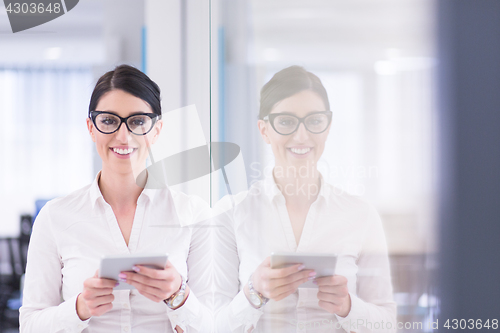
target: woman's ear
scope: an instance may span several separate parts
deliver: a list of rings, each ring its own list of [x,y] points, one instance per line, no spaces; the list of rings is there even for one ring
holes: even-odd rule
[[[327,137],[329,134],[330,130],[332,126],[332,122],[330,122],[330,123],[326,131],[325,130]]]
[[[97,142],[96,141],[94,130],[94,126],[90,118],[87,117],[86,119],[87,125],[88,130],[90,135],[93,142]]]
[[[161,132],[163,124],[163,120],[159,119],[156,123],[153,130],[154,131],[154,135],[152,141],[151,139],[151,144],[154,144],[158,139],[159,135]]]
[[[270,144],[270,142],[267,131],[268,131],[266,124],[267,123],[263,120],[258,120],[258,123],[257,123],[259,131],[265,143]]]

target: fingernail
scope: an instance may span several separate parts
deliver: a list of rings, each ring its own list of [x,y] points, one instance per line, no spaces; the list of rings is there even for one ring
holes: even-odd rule
[[[315,276],[312,276],[308,277],[308,280],[310,281],[315,279]]]
[[[141,269],[137,266],[133,266],[132,268],[135,272],[139,272],[140,270]]]
[[[308,274],[310,275],[308,276],[312,277],[316,276],[316,272],[314,271]]]
[[[315,280],[314,279],[313,284],[317,285],[319,283]]]
[[[119,284],[119,283],[118,281],[115,285],[116,288]]]
[[[298,271],[299,271],[305,268],[305,265],[301,265],[298,267]]]
[[[120,279],[126,279],[126,274],[122,273],[120,273],[119,276]]]

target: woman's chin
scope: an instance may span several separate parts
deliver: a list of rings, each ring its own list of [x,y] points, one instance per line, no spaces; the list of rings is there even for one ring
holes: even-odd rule
[[[315,155],[311,154],[307,156],[288,156],[287,160],[287,164],[291,166],[307,166],[307,165],[311,166],[315,164],[316,164],[316,160]]]
[[[302,176],[303,177],[309,177],[314,176],[317,172],[316,164],[317,160],[311,157],[306,159],[301,159],[289,158],[281,163],[277,162],[274,171],[274,175],[277,177],[286,177],[286,178]]]
[[[128,160],[124,160],[114,161],[110,163],[106,163],[106,165],[103,164],[103,168],[107,166],[107,169],[111,169],[118,174],[122,174],[123,175],[132,173],[135,175],[133,176],[138,176],[145,168],[145,162],[141,163],[138,162],[131,159],[126,159]]]

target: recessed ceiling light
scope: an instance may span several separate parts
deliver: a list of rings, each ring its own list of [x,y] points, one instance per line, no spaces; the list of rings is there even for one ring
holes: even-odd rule
[[[60,47],[53,47],[45,49],[44,54],[44,58],[48,60],[56,60],[60,58],[62,53],[62,48]]]
[[[263,57],[265,61],[276,61],[280,59],[281,57],[281,55],[278,49],[272,48],[268,48],[263,50]]]
[[[374,65],[374,69],[377,74],[382,75],[392,75],[397,73],[397,69],[395,63],[391,61],[376,61]]]

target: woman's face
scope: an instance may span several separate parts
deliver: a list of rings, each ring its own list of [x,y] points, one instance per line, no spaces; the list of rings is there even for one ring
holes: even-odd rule
[[[313,134],[306,129],[302,122],[296,131],[289,135],[281,135],[274,130],[269,121],[259,120],[258,123],[259,130],[265,142],[271,145],[272,150],[275,157],[276,165],[285,166],[294,166],[299,167],[303,165],[315,165],[321,156],[324,150],[325,144],[331,125],[328,126],[327,130],[319,134]],[[271,111],[271,114],[284,112],[292,114],[300,118],[306,117],[310,113],[318,111],[326,111],[323,101],[318,94],[310,90],[305,90],[282,100],[275,105]]]
[[[123,122],[115,133],[107,134],[103,134],[96,129],[91,119],[87,118],[87,126],[92,139],[96,143],[96,147],[103,163],[103,169],[109,169],[114,172],[122,174],[133,172],[137,175],[145,166],[145,162],[148,155],[148,147],[152,144],[156,142],[162,127],[162,121],[158,120],[151,131],[145,135],[137,135],[130,133],[126,126]],[[136,113],[153,113],[151,107],[144,101],[122,90],[113,90],[101,96],[95,111],[106,111],[114,113],[123,118],[124,118]]]

